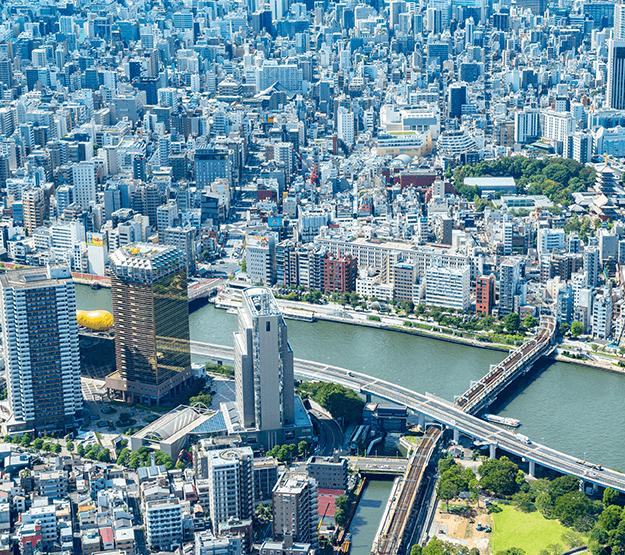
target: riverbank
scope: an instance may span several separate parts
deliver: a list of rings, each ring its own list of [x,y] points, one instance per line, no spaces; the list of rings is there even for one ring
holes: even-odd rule
[[[310,321],[319,320],[396,332],[424,337],[473,347],[498,351],[509,351],[517,346],[475,340],[457,335],[414,327],[407,327],[402,324],[409,318],[404,318],[380,315],[374,315],[381,320],[369,320],[368,316],[372,315],[367,313],[343,310],[344,316],[333,315],[326,310],[304,303],[297,303],[303,306],[293,306],[296,302],[277,299],[277,303],[286,319],[293,319],[303,321]],[[227,310],[239,308],[242,303],[234,299],[214,299],[208,300],[218,309]],[[425,323],[414,320],[418,324],[425,325]],[[433,328],[441,328],[437,325],[432,325]]]

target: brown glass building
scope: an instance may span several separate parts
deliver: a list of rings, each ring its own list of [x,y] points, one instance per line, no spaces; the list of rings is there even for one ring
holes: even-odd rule
[[[113,312],[115,323],[116,372],[106,378],[106,387],[116,396],[130,401],[159,406],[162,401],[178,396],[192,381],[189,335],[189,320],[187,288],[186,258],[183,252],[171,246],[148,244],[136,244],[119,249],[111,255]]]

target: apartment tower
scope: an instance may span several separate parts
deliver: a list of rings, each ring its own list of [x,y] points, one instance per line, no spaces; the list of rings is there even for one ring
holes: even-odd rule
[[[7,380],[8,400],[12,416],[4,424],[4,432],[45,431],[65,431],[75,427],[82,412],[82,397],[80,379],[80,356],[76,315],[75,290],[69,267],[50,267],[16,270],[0,276],[0,311]]]

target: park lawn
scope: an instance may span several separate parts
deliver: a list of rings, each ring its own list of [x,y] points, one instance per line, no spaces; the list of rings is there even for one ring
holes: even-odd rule
[[[557,520],[545,519],[538,510],[531,513],[524,513],[509,505],[499,505],[502,511],[491,515],[493,519],[493,530],[491,540],[491,553],[496,553],[514,547],[523,549],[527,555],[536,555],[550,544],[559,544],[564,548],[562,537],[563,533],[568,530]]]

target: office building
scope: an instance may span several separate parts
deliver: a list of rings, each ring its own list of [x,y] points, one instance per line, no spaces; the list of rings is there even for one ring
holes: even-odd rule
[[[0,276],[0,310],[2,321],[4,358],[6,369],[8,402],[12,415],[4,424],[5,431],[64,431],[74,428],[82,414],[82,396],[80,380],[80,357],[76,316],[75,288],[68,267],[44,267],[11,271]]]
[[[117,371],[106,378],[107,386],[118,397],[136,402],[158,406],[164,398],[174,397],[180,393],[191,383],[186,258],[183,252],[174,247],[143,243],[135,243],[117,250],[110,257],[113,311],[116,326],[115,345]]]
[[[232,180],[232,170],[228,150],[220,150],[210,147],[202,147],[195,150],[194,164],[196,181],[198,190],[209,190],[213,182],[218,178],[225,178],[230,184]]]
[[[348,487],[348,463],[346,458],[340,457],[336,451],[333,456],[324,458],[312,456],[306,461],[306,469],[309,476],[317,481],[318,488],[325,489],[341,490],[345,491]]]
[[[462,115],[462,106],[467,103],[467,89],[466,85],[454,84],[449,87],[448,112],[448,118],[456,118],[460,119]]]
[[[619,40],[625,40],[625,5],[619,2],[612,3],[613,9],[613,23],[614,27],[613,38]],[[594,8],[596,9],[600,6],[605,6],[605,3],[590,3],[590,6],[597,4],[599,5]],[[603,13],[600,15],[604,15]]]
[[[492,274],[488,276],[481,276],[476,279],[476,315],[484,315],[486,316],[491,315],[495,300],[495,276]]]
[[[90,203],[96,201],[96,172],[94,163],[85,161],[80,162],[72,167],[72,178],[74,201],[80,206],[85,208],[89,207]]]
[[[607,107],[620,110],[625,109],[625,39],[612,39],[608,41],[608,72],[607,95]]]
[[[239,328],[234,337],[236,403],[240,418],[244,427],[270,432],[277,437],[280,429],[295,422],[293,363],[293,352],[287,338],[287,326],[271,291],[263,287],[252,287],[242,292],[242,305],[239,311]]]
[[[526,108],[522,111],[514,113],[514,142],[522,144],[537,139],[540,135],[540,112],[534,109]]]
[[[468,265],[460,268],[448,268],[435,261],[426,269],[425,280],[426,289],[425,300],[426,304],[432,306],[442,306],[456,309],[462,311],[466,311],[470,306],[470,268]]]
[[[565,248],[565,233],[563,229],[540,228],[538,231],[537,240],[537,250],[539,257],[545,254],[551,253],[557,250],[558,251],[564,252]]]
[[[355,290],[355,286],[357,275],[357,261],[349,255],[342,257],[336,257],[329,253],[324,258],[323,264],[324,278],[324,292],[338,292],[342,293]]]
[[[292,538],[294,542],[317,544],[318,509],[318,489],[316,480],[308,475],[294,471],[290,471],[282,474],[272,493],[273,521],[273,535],[274,539]]]
[[[248,235],[246,238],[246,253],[245,257],[247,266],[247,272],[254,283],[260,283],[264,285],[273,285],[276,281],[276,240],[274,234],[269,233],[265,236],[254,236]]]

